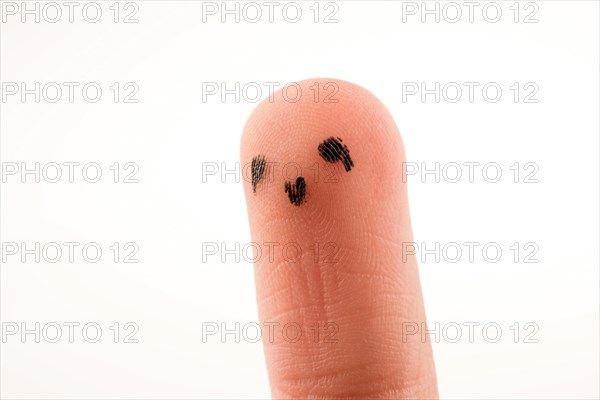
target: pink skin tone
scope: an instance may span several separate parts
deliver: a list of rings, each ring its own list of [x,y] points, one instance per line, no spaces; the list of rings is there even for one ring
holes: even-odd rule
[[[273,398],[357,398],[438,398],[434,363],[430,343],[419,335],[402,335],[403,324],[422,324],[426,318],[415,256],[402,257],[402,243],[413,241],[406,187],[401,175],[405,154],[399,131],[386,107],[370,92],[352,83],[331,79],[313,79],[301,82],[302,96],[295,104],[288,101],[279,93],[261,103],[251,115],[244,130],[241,145],[241,164],[250,163],[253,157],[263,154],[269,165],[254,194],[250,182],[244,182],[252,237],[252,241],[260,244],[276,242],[271,258],[263,256],[255,264],[255,282],[261,323],[297,324],[304,332],[298,341],[287,340],[280,334],[263,342]],[[342,163],[328,163],[318,154],[318,144],[332,136],[342,138],[355,164],[351,171],[346,172]],[[300,206],[293,206],[284,190],[285,181],[295,182],[298,169],[306,182],[306,197]],[[316,81],[323,90],[324,84],[333,83],[317,102],[311,89]],[[324,96],[336,86],[340,89],[333,97],[337,103],[324,103]],[[286,243],[294,243],[286,255],[283,248]],[[286,163],[295,163],[297,168],[291,167],[284,170]],[[319,338],[314,335],[315,325],[320,329]],[[288,335],[294,338],[296,330],[291,328]],[[297,257],[297,246],[303,250]]]

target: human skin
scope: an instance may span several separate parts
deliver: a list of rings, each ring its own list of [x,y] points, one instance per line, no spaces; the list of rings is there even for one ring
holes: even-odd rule
[[[423,340],[421,334],[403,335],[403,327],[421,325],[426,319],[415,255],[402,255],[403,243],[413,242],[406,186],[402,174],[405,152],[398,128],[384,105],[370,92],[352,83],[333,79],[312,79],[298,82],[303,92],[297,102],[287,101],[280,91],[258,105],[245,126],[241,144],[241,163],[246,166],[255,156],[263,155],[268,166],[254,193],[251,182],[244,182],[252,240],[261,246],[263,255],[255,262],[255,278],[259,317],[262,324],[274,323],[280,333],[286,324],[295,324],[286,335],[279,333],[270,338],[263,336],[265,355],[273,398],[323,399],[328,398],[438,398],[434,363],[429,340]],[[332,136],[341,138],[348,148],[355,166],[347,172],[341,163],[328,163],[318,154],[318,144]],[[297,168],[306,181],[306,197],[300,206],[293,205],[284,190],[285,181],[295,182]],[[339,91],[330,99],[338,102],[325,102],[325,95],[332,93],[337,84]],[[314,98],[315,82],[320,89],[319,99]],[[289,89],[288,99],[296,97],[295,90]],[[297,341],[297,327],[301,327],[302,335]]]

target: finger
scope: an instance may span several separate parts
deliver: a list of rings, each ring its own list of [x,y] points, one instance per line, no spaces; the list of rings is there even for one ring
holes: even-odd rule
[[[406,334],[424,326],[425,315],[416,261],[413,255],[402,256],[402,243],[412,242],[406,187],[401,176],[404,151],[397,127],[386,108],[369,91],[350,83],[327,78],[299,82],[300,91],[290,88],[261,103],[250,117],[244,130],[241,146],[242,164],[254,162],[252,180],[244,185],[253,242],[261,246],[262,254],[255,262],[255,277],[260,321],[275,333],[263,338],[267,365],[273,396],[288,398],[437,398],[435,371],[430,343],[422,340],[420,334]]]

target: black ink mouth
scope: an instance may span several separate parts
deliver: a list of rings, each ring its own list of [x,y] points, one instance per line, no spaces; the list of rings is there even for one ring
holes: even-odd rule
[[[306,191],[306,185],[305,181],[303,177],[298,177],[293,185],[289,180],[285,184],[285,191],[288,195],[289,199],[292,204],[296,206],[300,206],[303,202],[305,197]]]

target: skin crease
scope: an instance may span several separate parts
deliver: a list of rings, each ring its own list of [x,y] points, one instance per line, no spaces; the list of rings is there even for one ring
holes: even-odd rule
[[[252,240],[261,245],[262,256],[254,264],[260,324],[276,323],[271,341],[267,325],[263,325],[263,343],[273,398],[321,399],[330,398],[438,398],[434,363],[429,339],[422,341],[420,334],[402,336],[402,324],[425,323],[425,312],[415,256],[402,257],[402,242],[413,242],[406,188],[401,175],[405,154],[399,131],[386,107],[370,92],[352,83],[331,79],[310,79],[299,83],[303,95],[295,104],[285,100],[281,92],[276,92],[271,100],[265,99],[251,115],[245,127],[241,143],[241,162],[246,165],[258,154],[264,155],[268,166],[254,194],[251,182],[244,182]],[[318,153],[318,144],[331,136],[340,137],[349,150],[355,166],[347,173],[342,163],[327,163]],[[297,175],[303,176],[307,184],[304,204],[293,206],[283,188],[286,181],[295,181]],[[302,329],[302,337],[294,342],[297,332],[294,326],[288,328],[286,341],[282,330],[286,323],[294,323]],[[325,96],[333,92],[336,84],[339,90],[333,97],[338,103],[324,103]],[[314,97],[315,82],[320,88],[319,102]],[[295,97],[294,89],[289,89],[288,98]],[[303,250],[298,256],[297,245]],[[314,336],[318,325],[319,337]]]

